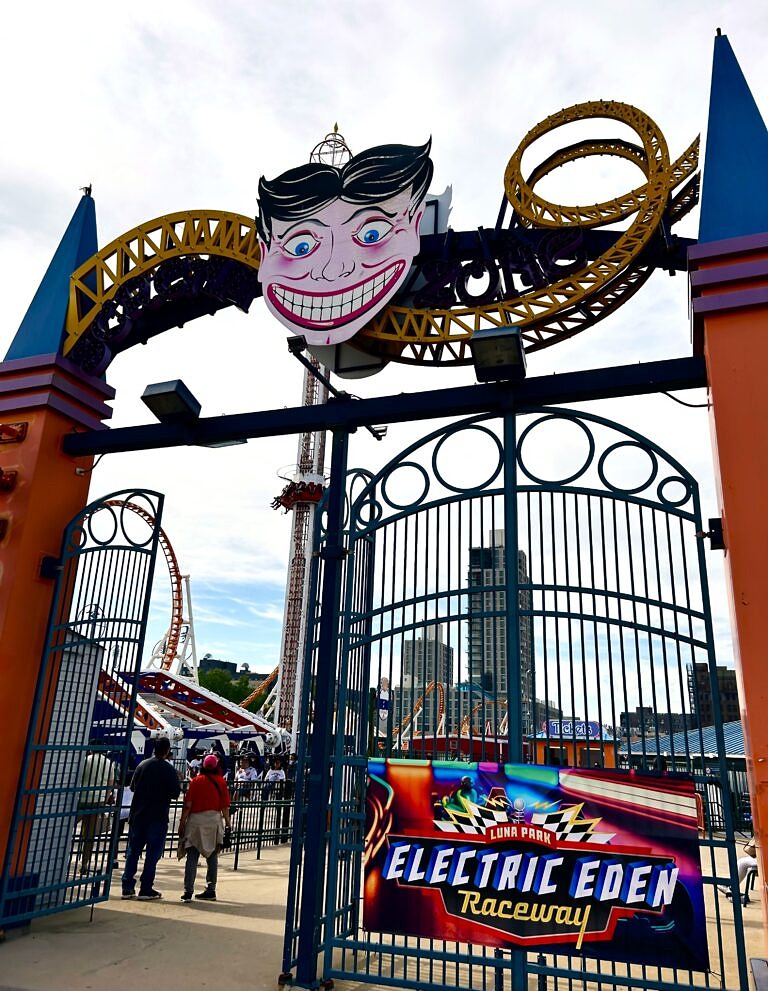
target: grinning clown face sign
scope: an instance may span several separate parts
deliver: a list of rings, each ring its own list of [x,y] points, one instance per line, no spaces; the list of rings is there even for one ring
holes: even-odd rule
[[[421,146],[386,145],[372,148],[354,157],[341,168],[320,163],[310,163],[287,172],[272,181],[260,179],[258,225],[261,253],[259,278],[268,309],[294,333],[304,336],[310,345],[334,345],[350,339],[392,298],[405,279],[419,246],[419,228],[423,200],[433,173],[428,144]]]

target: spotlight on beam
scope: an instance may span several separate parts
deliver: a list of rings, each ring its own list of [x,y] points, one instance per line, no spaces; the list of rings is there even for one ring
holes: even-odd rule
[[[519,331],[506,327],[480,329],[473,334],[470,343],[476,377],[479,382],[506,380],[514,382],[521,382],[526,377],[526,359],[522,341]]]
[[[198,418],[201,410],[201,405],[181,380],[151,384],[146,387],[141,399],[157,419],[161,422],[188,422]]]

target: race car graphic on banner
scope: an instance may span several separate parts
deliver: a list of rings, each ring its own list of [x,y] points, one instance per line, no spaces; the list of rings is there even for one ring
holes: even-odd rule
[[[616,960],[707,971],[708,960],[694,784],[690,776],[532,766],[371,759],[369,763],[367,810],[364,924],[367,930],[491,945],[575,953]]]

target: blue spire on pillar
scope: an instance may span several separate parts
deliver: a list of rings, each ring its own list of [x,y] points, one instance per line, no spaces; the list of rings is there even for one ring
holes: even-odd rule
[[[719,30],[715,39],[706,150],[704,162],[699,231],[699,243],[768,232],[768,131],[728,40]]]
[[[6,355],[6,360],[34,357],[39,355],[60,353],[65,329],[65,322],[69,296],[70,276],[81,264],[98,251],[96,226],[95,205],[88,189],[80,201]]]

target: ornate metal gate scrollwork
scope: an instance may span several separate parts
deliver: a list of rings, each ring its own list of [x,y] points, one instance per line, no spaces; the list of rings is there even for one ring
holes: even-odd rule
[[[543,990],[564,979],[636,988],[720,987],[747,991],[743,944],[726,954],[723,933],[742,924],[740,899],[726,900],[716,887],[735,881],[733,807],[723,741],[697,484],[682,465],[649,440],[609,420],[572,410],[545,409],[499,418],[479,416],[435,430],[377,471],[348,472],[343,535],[319,534],[314,579],[326,595],[325,577],[341,543],[340,609],[327,625],[336,631],[332,711],[318,721],[317,704],[330,667],[318,633],[327,619],[316,595],[308,647],[302,768],[318,747],[327,746],[331,803],[325,846],[309,861],[312,836],[300,822],[294,842],[284,968],[305,982],[312,975],[403,987],[445,989],[523,987],[537,977]],[[692,775],[701,809],[700,851],[710,971],[615,962],[608,942],[544,953],[363,929],[363,866],[366,848],[365,796],[369,757],[463,760],[683,772]],[[708,753],[698,721],[702,691],[712,696],[717,754]],[[390,819],[379,792],[368,845],[385,841]]]

